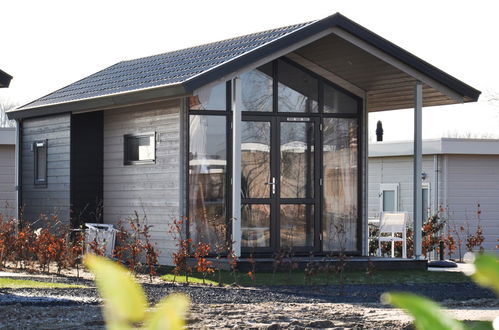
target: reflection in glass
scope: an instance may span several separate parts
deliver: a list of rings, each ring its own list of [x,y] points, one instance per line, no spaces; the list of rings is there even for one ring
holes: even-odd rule
[[[266,204],[243,204],[241,212],[242,247],[270,247],[270,205]]]
[[[394,212],[395,210],[395,191],[391,190],[385,190],[384,189],[382,199],[383,197],[383,212]]]
[[[302,112],[309,113],[318,111],[318,81],[307,73],[283,61],[278,61],[278,112]]]
[[[324,84],[324,113],[357,113],[358,109],[358,102],[353,98],[339,91],[328,85]]]
[[[193,245],[200,241],[210,244],[214,249],[216,245],[224,242],[226,233],[226,173],[227,169],[226,152],[226,116],[190,115],[189,166],[189,232]]]
[[[144,161],[150,160],[151,161],[155,160],[155,135],[153,134],[151,135],[143,135],[139,136],[129,135],[125,135],[126,158],[125,163],[129,162]]]
[[[314,206],[305,204],[281,204],[280,209],[280,231],[281,247],[314,247]]]
[[[280,139],[280,169],[281,173],[280,178],[280,198],[313,198],[314,158],[314,130],[313,123],[305,122],[281,122]]]
[[[241,129],[241,190],[242,198],[266,198],[270,197],[270,186],[266,184],[270,179],[270,122],[259,122],[243,121]]]
[[[240,76],[241,86],[241,99],[242,111],[254,111],[267,112],[272,111],[272,85],[273,87],[272,78],[272,64],[269,63],[256,69],[243,74]]]
[[[358,152],[357,129],[357,119],[335,118],[325,118],[323,130],[323,160],[324,182],[323,213],[323,247],[324,251],[341,250],[351,251],[356,249],[356,237],[358,213]]]
[[[189,97],[189,110],[226,110],[226,83],[222,83],[214,86],[207,86],[200,89],[196,91],[197,94]]]

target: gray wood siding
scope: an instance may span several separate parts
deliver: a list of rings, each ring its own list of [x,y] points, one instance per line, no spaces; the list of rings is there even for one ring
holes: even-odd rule
[[[7,219],[15,216],[16,202],[15,179],[15,145],[0,145],[0,215],[3,215]]]
[[[466,228],[469,223],[470,232],[475,232],[477,221],[477,204],[480,204],[481,213],[480,216],[480,221],[485,239],[484,244],[485,250],[497,253],[496,245],[498,245],[499,233],[499,156],[495,155],[446,155],[447,159],[447,203],[451,222],[457,226],[462,225]]]
[[[409,212],[410,221],[412,221],[413,205],[413,157],[402,156],[400,157],[373,157],[369,158],[368,183],[368,214],[370,217],[379,215],[380,211],[380,195],[379,197],[380,184],[384,183],[389,184],[399,184],[398,207],[399,211],[404,211]],[[433,156],[423,156],[423,163],[422,170],[427,174],[427,178],[423,182],[430,182],[430,208],[434,209],[433,195],[435,186],[434,177],[434,167]]]
[[[180,100],[174,100],[153,105],[133,107],[104,111],[104,223],[116,224],[119,220],[129,218],[137,211],[141,216],[146,215],[149,224],[154,226],[151,229],[152,238],[160,251],[160,263],[165,264],[171,263],[171,256],[176,244],[168,233],[170,222],[181,215],[180,204],[180,173],[181,169],[180,152]],[[124,149],[124,135],[156,132],[156,164],[128,165],[123,165]]]
[[[34,221],[39,218],[40,214],[51,215],[56,215],[62,220],[69,223],[70,209],[70,132],[71,118],[70,114],[63,114],[59,115],[49,116],[38,118],[25,119],[22,124],[22,162],[21,166],[22,172],[22,203],[24,210],[24,219]],[[32,146],[35,141],[47,140],[47,186],[34,186],[34,154]]]

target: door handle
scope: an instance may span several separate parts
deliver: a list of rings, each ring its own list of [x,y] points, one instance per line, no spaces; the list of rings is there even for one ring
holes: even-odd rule
[[[266,185],[272,185],[272,194],[275,194],[276,188],[275,188],[276,186],[275,177],[273,177],[271,182],[265,182]]]

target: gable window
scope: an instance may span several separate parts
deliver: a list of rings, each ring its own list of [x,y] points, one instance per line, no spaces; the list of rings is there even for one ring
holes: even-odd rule
[[[398,212],[398,184],[380,184],[380,212]]]
[[[34,142],[34,183],[36,185],[47,185],[47,140],[42,141],[38,141]]]
[[[155,133],[145,133],[143,134],[130,134],[124,136],[124,165],[147,164],[154,164],[156,155],[155,154]]]

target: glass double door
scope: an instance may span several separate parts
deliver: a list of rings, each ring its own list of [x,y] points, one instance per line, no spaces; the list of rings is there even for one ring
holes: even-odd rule
[[[319,122],[319,118],[303,117],[243,116],[241,139],[241,169],[242,173],[241,192],[242,209],[241,213],[242,245],[243,253],[274,252],[282,248],[292,248],[295,253],[317,251],[320,246],[319,236],[320,226],[318,219],[320,185]]]

